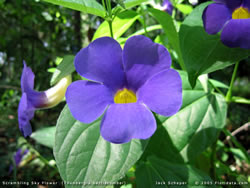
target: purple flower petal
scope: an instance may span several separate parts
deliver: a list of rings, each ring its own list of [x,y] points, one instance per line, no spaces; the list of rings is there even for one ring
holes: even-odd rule
[[[170,0],[164,0],[162,4],[163,8],[163,10],[167,12],[168,14],[172,15],[173,10],[173,6]]]
[[[18,167],[21,162],[23,157],[28,153],[28,149],[26,149],[22,154],[22,149],[19,148],[14,157],[16,165],[16,167],[17,165]]]
[[[108,88],[104,85],[97,83],[86,81],[81,81],[76,81],[71,84],[68,88],[66,94],[66,100],[70,110],[75,119],[76,119],[84,123],[91,123],[103,114],[106,108],[109,104],[113,103],[113,97],[110,89]]]
[[[124,79],[125,81],[124,73],[122,65],[122,50],[118,42],[111,38],[107,37],[103,37],[95,40],[94,42],[90,43],[88,47],[84,48],[79,52],[77,54],[75,58],[75,67],[77,72],[82,76],[86,78],[97,82],[101,82],[115,91],[120,87],[124,86]]]
[[[170,68],[171,63],[171,59],[170,55],[164,46],[157,44],[153,42],[148,38],[144,36],[135,36],[130,38],[129,38],[125,44],[123,53],[124,67],[126,73],[128,86],[135,91],[141,86],[152,76],[157,73],[165,69]]]
[[[222,33],[221,34],[221,39],[224,44],[232,48],[234,47],[238,47],[246,49],[250,49],[250,19],[233,19],[229,21],[223,29]]]
[[[133,138],[142,139],[146,139],[152,136],[156,129],[156,122],[154,117],[152,113],[144,104],[140,103],[129,103],[125,104],[112,104],[107,110],[102,120],[100,131],[103,138],[108,141],[114,143],[124,143],[129,142]]]
[[[210,4],[204,11],[202,16],[204,27],[207,33],[211,34],[215,34],[219,32],[223,27],[226,22],[231,19],[231,15],[232,16],[230,11],[225,5],[216,3],[214,4]]]
[[[28,67],[27,66],[25,62],[25,61],[23,62],[24,66],[21,78],[21,84],[22,92],[25,92],[33,90],[34,86],[34,80],[35,76],[31,69]]]
[[[182,104],[182,82],[178,72],[172,69],[168,69],[161,72],[154,76],[149,80],[139,89],[138,94],[138,100],[143,102],[144,103],[153,111],[161,115],[168,116],[170,116],[178,112]]]
[[[28,102],[26,93],[23,93],[23,94],[19,103],[18,110],[18,116],[19,128],[22,133],[24,136],[25,137],[30,136],[32,132],[32,129],[29,121],[33,118],[35,109],[31,106],[30,106]]]

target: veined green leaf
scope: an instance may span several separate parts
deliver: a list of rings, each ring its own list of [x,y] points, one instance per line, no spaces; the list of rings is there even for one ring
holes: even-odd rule
[[[113,144],[106,141],[100,136],[100,127],[101,118],[90,124],[84,124],[78,121],[73,118],[70,111],[66,105],[57,122],[54,152],[55,159],[61,176],[64,181],[73,182],[92,182],[92,184],[88,187],[96,187],[93,182],[115,182],[122,178],[127,171],[132,167],[142,154],[147,144],[147,140],[142,141],[140,140],[134,139],[130,142],[125,144]],[[66,187],[74,187],[74,185],[66,185]],[[105,187],[105,185],[98,185],[101,187]],[[80,186],[84,188],[84,185]]]
[[[96,15],[101,17],[105,17],[105,11],[101,4],[100,4],[95,0],[42,0],[56,5],[58,5],[75,10],[91,14]]]

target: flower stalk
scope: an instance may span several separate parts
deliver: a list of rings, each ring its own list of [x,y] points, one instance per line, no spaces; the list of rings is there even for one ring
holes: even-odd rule
[[[102,0],[102,4],[104,8],[106,11],[106,20],[108,23],[110,32],[110,36],[113,38],[114,38],[112,25],[113,19],[112,13],[111,2],[110,0]],[[106,5],[105,3],[106,1]]]
[[[229,90],[228,91],[226,95],[226,98],[225,98],[228,103],[230,103],[232,100],[232,91],[233,87],[237,72],[239,64],[239,63],[238,61],[235,65],[232,77],[230,84]]]

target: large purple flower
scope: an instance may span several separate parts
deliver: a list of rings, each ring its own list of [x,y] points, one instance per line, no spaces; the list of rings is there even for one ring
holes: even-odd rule
[[[34,74],[30,68],[26,66],[26,64],[24,61],[24,66],[21,78],[22,97],[19,103],[18,110],[18,116],[19,128],[22,133],[25,137],[31,135],[32,131],[32,129],[29,121],[33,118],[35,110],[38,109],[48,108],[52,107],[56,105],[64,98],[67,86],[71,83],[71,76],[68,76],[62,79],[53,87],[47,90],[42,92],[38,92],[33,89],[34,87],[34,78],[35,78]]]
[[[77,73],[91,81],[77,81],[72,83],[68,88],[66,94],[66,101],[74,118],[84,123],[91,123],[104,113],[100,127],[100,131],[103,138],[112,143],[124,143],[129,142],[132,138],[143,139],[149,138],[156,131],[156,122],[154,116],[150,110],[165,116],[170,116],[176,113],[180,109],[182,102],[182,86],[181,79],[177,71],[170,69],[171,62],[171,58],[167,50],[161,45],[152,42],[149,38],[142,36],[135,36],[128,39],[122,51],[120,45],[114,39],[107,37],[100,38],[89,44],[89,46],[79,51],[75,58],[75,66]]]
[[[173,9],[174,8],[170,0],[163,0],[162,7],[163,10],[169,14],[172,15]]]
[[[216,3],[211,4],[204,10],[203,15],[203,22],[206,32],[210,34],[215,34],[222,30],[221,37],[221,41],[226,45],[233,48],[238,47],[246,49],[250,49],[250,0],[214,0]]]

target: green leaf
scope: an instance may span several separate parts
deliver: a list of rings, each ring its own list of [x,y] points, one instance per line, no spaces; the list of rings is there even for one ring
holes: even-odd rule
[[[181,52],[179,42],[179,37],[177,32],[172,18],[169,14],[164,11],[159,10],[151,8],[148,8],[149,11],[152,15],[162,26],[164,31],[168,38],[169,42],[172,47],[176,52],[177,53],[179,62],[182,68],[182,69],[186,69],[185,68],[183,61]]]
[[[30,137],[40,144],[41,144],[48,147],[52,149],[55,141],[55,138],[56,126],[52,126],[54,127],[48,127],[40,129],[32,133]]]
[[[192,86],[195,86],[196,81],[199,75],[216,71],[217,70],[222,69],[235,63],[245,58],[250,55],[250,50],[248,50],[237,48],[229,48],[222,44],[219,34],[215,35],[210,35],[206,33],[203,27],[202,15],[203,11],[209,3],[204,3],[194,9],[192,13],[185,19],[181,26],[179,34],[180,40],[180,45],[185,66],[189,76],[189,80]]]
[[[56,83],[64,77],[71,74],[71,73],[75,71],[74,60],[74,56],[72,55],[68,55],[64,56],[64,57],[62,61],[57,67],[53,74],[51,79],[50,84],[53,85]]]
[[[215,87],[228,89],[229,87],[229,86],[217,80],[211,79],[209,79],[209,83],[210,81]]]
[[[131,26],[139,17],[139,15],[134,11],[124,11],[116,16],[112,23],[113,32],[114,34],[114,38],[117,39],[128,30]],[[92,40],[94,40],[100,37],[107,36],[111,36],[109,26],[107,21],[104,21],[99,27],[95,33],[94,36]]]
[[[147,161],[139,166],[136,171],[136,187],[139,188],[143,188],[148,187],[152,188],[159,187],[193,187],[191,186],[207,187],[204,185],[198,185],[202,182],[208,182],[212,183],[212,182],[211,178],[199,170],[189,165],[174,163],[163,160],[154,156],[150,157],[149,157]],[[212,184],[211,187],[215,187]]]
[[[207,93],[204,91],[200,82],[198,82],[196,87],[192,90],[187,78],[187,74],[181,71],[180,73],[183,83],[183,103],[179,112],[171,117],[166,117],[157,115],[158,119],[158,127],[156,133],[151,138],[144,156],[155,154],[159,157],[167,159],[171,161],[178,162],[189,161],[193,162],[199,154],[205,150],[210,145],[214,142],[219,131],[224,127],[226,118],[227,106],[224,98],[220,95],[212,93]]]
[[[148,0],[125,0],[124,3],[125,6],[128,10],[128,8],[132,8],[133,7],[142,4],[140,3],[148,2]]]
[[[105,11],[101,4],[94,0],[42,0],[56,5],[58,5],[75,10],[80,11],[82,12],[91,14],[105,18]]]
[[[61,176],[64,181],[75,182],[115,182],[122,178],[127,171],[132,167],[142,154],[147,144],[147,140],[142,141],[135,139],[128,143],[124,144],[113,144],[106,141],[100,136],[100,127],[101,118],[90,124],[84,124],[78,121],[73,118],[70,111],[66,105],[59,118],[57,123],[54,152],[55,159]],[[93,183],[90,187],[96,187]],[[72,187],[69,184],[68,187]]]

